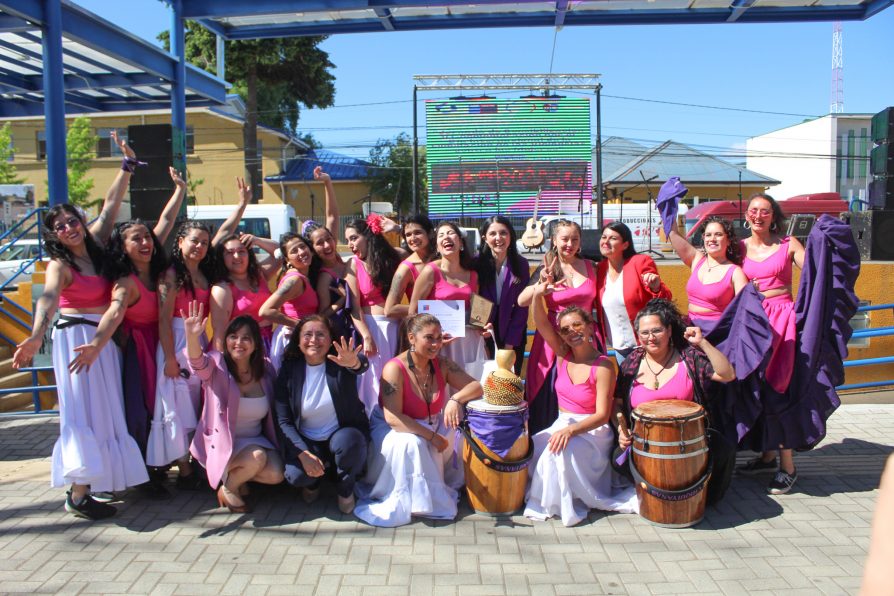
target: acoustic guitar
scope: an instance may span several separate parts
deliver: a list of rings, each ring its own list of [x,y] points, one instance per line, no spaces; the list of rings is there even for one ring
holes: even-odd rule
[[[535,249],[541,247],[544,243],[545,239],[544,232],[544,223],[538,220],[537,215],[541,193],[541,189],[538,189],[538,193],[535,199],[535,203],[532,218],[528,219],[525,226],[525,230],[521,237],[522,244],[529,249]]]

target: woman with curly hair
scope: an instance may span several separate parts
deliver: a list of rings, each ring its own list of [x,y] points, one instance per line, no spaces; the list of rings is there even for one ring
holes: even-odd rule
[[[400,264],[397,269],[386,300],[385,313],[391,317],[405,317],[408,313],[408,306],[401,303],[403,297],[411,298],[414,285],[428,262],[437,256],[434,237],[434,226],[427,216],[420,214],[415,214],[405,221],[402,229],[405,244],[410,253]]]

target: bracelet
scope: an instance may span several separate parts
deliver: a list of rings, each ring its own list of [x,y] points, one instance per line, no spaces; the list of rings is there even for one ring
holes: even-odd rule
[[[144,166],[149,165],[145,162],[142,162],[135,158],[129,157],[125,157],[122,159],[121,170],[131,173],[134,173],[137,166]]]
[[[428,442],[432,442],[435,437],[436,433],[437,434],[432,428],[431,433],[432,433],[429,439],[428,438]]]
[[[465,407],[465,404],[457,399],[453,397],[452,397],[447,401],[455,402],[461,406],[461,407]]]

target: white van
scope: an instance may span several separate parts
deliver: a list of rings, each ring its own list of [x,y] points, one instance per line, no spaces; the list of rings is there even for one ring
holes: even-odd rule
[[[295,233],[298,229],[298,224],[293,206],[284,204],[252,204],[247,206],[238,227],[238,231],[247,233],[264,238],[270,238],[278,242],[281,236],[288,232]],[[209,225],[216,231],[225,220],[236,209],[236,205],[196,205],[187,207],[187,218],[200,221]]]

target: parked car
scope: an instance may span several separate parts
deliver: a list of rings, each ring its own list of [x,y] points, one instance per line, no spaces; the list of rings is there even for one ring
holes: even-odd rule
[[[21,270],[13,283],[29,281],[36,265],[30,261],[42,253],[44,262],[48,260],[46,253],[42,252],[37,239],[22,238],[12,243],[4,244],[0,249],[0,284],[5,282]]]

